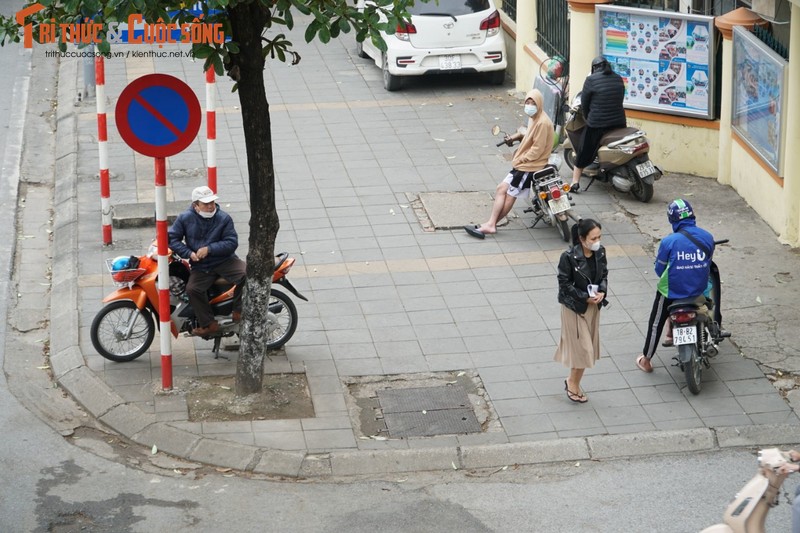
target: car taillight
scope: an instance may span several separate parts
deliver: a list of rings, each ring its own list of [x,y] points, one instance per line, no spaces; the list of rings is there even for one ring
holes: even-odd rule
[[[671,314],[670,316],[673,323],[683,324],[691,321],[696,318],[696,312],[692,311],[679,311]]]
[[[560,199],[561,193],[560,189],[556,186],[552,186],[550,189],[550,194],[553,200],[557,200]]]
[[[491,15],[482,21],[480,25],[480,30],[487,30],[487,36],[493,36],[499,33],[501,22],[500,16],[498,11],[494,11]]]
[[[414,25],[409,23],[407,24],[401,23],[396,26],[395,36],[399,39],[405,41],[410,41],[410,34],[415,34],[417,33],[416,29]]]

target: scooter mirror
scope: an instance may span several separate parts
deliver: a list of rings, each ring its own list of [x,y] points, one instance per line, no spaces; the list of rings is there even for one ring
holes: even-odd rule
[[[491,130],[493,136],[498,136],[501,131],[500,127],[498,125],[494,125]]]

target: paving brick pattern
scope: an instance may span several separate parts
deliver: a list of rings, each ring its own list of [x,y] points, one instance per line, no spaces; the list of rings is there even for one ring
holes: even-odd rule
[[[707,372],[701,396],[690,395],[680,372],[670,366],[671,350],[659,349],[653,374],[644,374],[635,367],[655,287],[648,241],[618,208],[607,189],[599,185],[575,198],[579,215],[600,219],[609,256],[609,307],[601,313],[602,360],[586,374],[583,385],[590,401],[582,406],[568,401],[562,387],[567,370],[552,361],[560,328],[555,267],[564,245],[554,228],[528,229],[531,220],[519,204],[499,234],[479,242],[461,231],[424,231],[407,199],[425,191],[492,191],[509,167],[489,130],[494,123],[511,129],[521,122],[519,98],[474,77],[411,80],[401,92],[387,93],[382,88],[380,71],[370,61],[357,58],[351,36],[324,46],[306,43],[300,34],[290,36],[303,58],[299,68],[269,61],[265,72],[270,108],[281,229],[275,246],[299,259],[289,278],[311,301],[297,301],[300,327],[283,352],[267,358],[266,372],[306,372],[317,417],[313,419],[199,424],[188,422],[185,402],[175,396],[153,395],[154,384],[160,383],[160,353],[157,339],[149,354],[125,365],[106,361],[92,350],[88,329],[103,297],[113,289],[103,259],[142,252],[154,237],[155,230],[115,229],[113,247],[101,247],[95,109],[90,101],[79,106],[79,239],[82,261],[79,266],[80,342],[88,366],[129,403],[183,429],[239,443],[286,450],[410,448],[455,444],[486,444],[648,431],[799,421],[753,361],[742,358],[728,342]],[[347,411],[341,377],[462,370],[477,370],[504,430],[493,433],[380,442],[357,437]],[[246,162],[238,98],[224,77],[217,82],[217,142],[220,203],[236,222],[243,258],[247,251],[249,207]],[[112,203],[119,204],[153,201],[153,162],[125,146],[112,125],[109,146]],[[182,59],[110,59],[105,66],[111,125],[117,96],[128,81],[152,72],[172,74],[185,80],[205,102],[201,63]],[[173,342],[174,376],[203,376],[235,373],[236,351],[227,352],[231,361],[213,359],[210,342],[182,337]],[[168,200],[186,200],[198,182],[180,171],[205,168],[205,124],[197,140],[185,152],[169,159]]]

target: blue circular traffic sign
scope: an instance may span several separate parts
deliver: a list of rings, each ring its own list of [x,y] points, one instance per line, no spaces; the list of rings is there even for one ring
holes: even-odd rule
[[[144,155],[154,157],[167,157],[178,153],[188,147],[195,138],[201,124],[201,113],[199,101],[189,86],[178,78],[162,74],[151,74],[136,79],[125,88],[120,96],[115,109],[116,124],[123,140],[136,151]]]

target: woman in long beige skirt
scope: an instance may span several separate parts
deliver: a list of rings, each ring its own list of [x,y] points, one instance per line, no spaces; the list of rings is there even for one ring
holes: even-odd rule
[[[573,246],[561,254],[558,267],[558,281],[559,285],[558,300],[562,305],[561,316],[561,337],[554,359],[570,369],[569,377],[564,381],[567,396],[572,402],[583,403],[589,401],[580,385],[585,369],[592,368],[600,356],[599,331],[599,310],[608,303],[605,297],[607,291],[608,275],[606,253],[600,242],[602,229],[600,223],[592,219],[583,219],[572,227]]]

